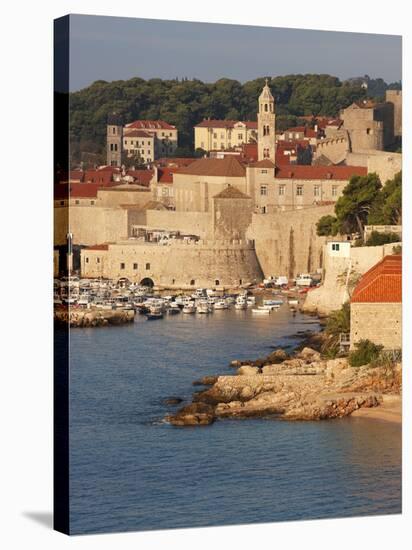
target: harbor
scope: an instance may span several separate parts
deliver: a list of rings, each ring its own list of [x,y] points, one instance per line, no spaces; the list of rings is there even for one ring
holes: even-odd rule
[[[183,315],[209,315],[216,311],[227,311],[231,309],[238,311],[250,311],[253,316],[267,316],[286,306],[292,314],[296,314],[308,291],[317,286],[309,274],[292,281],[290,286],[286,277],[268,279],[262,284],[240,289],[215,289],[197,288],[192,292],[188,291],[170,294],[168,290],[160,290],[146,285],[134,283],[123,277],[117,280],[87,279],[74,276],[54,280],[54,297],[55,319],[58,324],[67,323],[72,327],[104,326],[132,322],[136,314],[144,316],[148,321],[159,320],[166,316]]]

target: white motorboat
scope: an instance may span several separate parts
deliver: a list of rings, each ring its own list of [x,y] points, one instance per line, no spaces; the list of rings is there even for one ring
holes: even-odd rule
[[[271,309],[266,309],[252,308],[252,310],[251,310],[253,314],[266,315],[270,314],[271,313]]]
[[[293,306],[298,305],[299,301],[296,299],[289,299],[288,302],[288,304]]]
[[[219,300],[214,303],[214,309],[217,310],[221,310],[228,309],[229,307],[226,301],[224,300]]]
[[[199,301],[197,307],[197,313],[202,314],[207,314],[211,313],[211,307],[206,300],[202,301]]]
[[[196,311],[196,305],[192,302],[187,302],[184,306],[182,311],[186,314],[194,314]]]
[[[245,295],[239,295],[236,299],[235,305],[235,309],[239,310],[243,310],[247,308],[247,303]]]

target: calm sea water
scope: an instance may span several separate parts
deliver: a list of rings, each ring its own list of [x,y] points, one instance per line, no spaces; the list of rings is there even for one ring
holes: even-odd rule
[[[176,428],[164,423],[162,417],[175,408],[162,403],[165,398],[176,395],[189,401],[194,389],[191,382],[200,376],[234,372],[227,365],[231,359],[255,358],[270,352],[272,346],[295,346],[299,339],[287,338],[299,331],[318,328],[312,319],[299,314],[294,319],[286,307],[268,316],[252,318],[250,312],[218,311],[209,316],[181,315],[150,323],[138,315],[134,324],[128,326],[72,330],[71,335],[71,434],[71,532],[76,533],[107,532],[247,523],[397,513],[401,512],[401,430],[398,425],[358,418],[319,422],[289,422],[272,419],[221,420],[208,427]]]

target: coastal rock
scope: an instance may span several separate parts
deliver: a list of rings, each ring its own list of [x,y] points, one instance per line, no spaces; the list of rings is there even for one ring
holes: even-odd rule
[[[298,353],[298,357],[310,361],[318,361],[322,358],[321,357],[320,353],[311,348],[307,347],[305,347]]]
[[[251,375],[258,374],[260,371],[259,367],[256,367],[248,365],[240,366],[237,372],[238,375]]]
[[[242,365],[242,362],[238,360],[234,360],[230,362],[229,367],[238,368]]]
[[[214,422],[215,419],[214,408],[208,404],[202,403],[193,403],[180,409],[173,415],[168,415],[166,418],[173,426],[193,426],[208,425]]]
[[[195,381],[191,384],[194,385],[211,385],[215,384],[218,378],[217,376],[205,376],[198,380]]]
[[[163,400],[166,405],[175,405],[179,404],[183,402],[183,399],[178,397],[176,397],[172,396],[174,397],[169,397]]]
[[[266,361],[271,364],[274,364],[281,363],[289,358],[289,355],[282,349],[277,349],[271,353],[267,356]]]

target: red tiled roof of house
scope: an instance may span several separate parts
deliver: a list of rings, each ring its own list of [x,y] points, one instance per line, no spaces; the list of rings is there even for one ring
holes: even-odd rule
[[[162,158],[155,160],[154,163],[156,166],[163,167],[182,167],[187,166],[196,160],[196,158],[190,157],[162,157]]]
[[[126,171],[126,175],[133,177],[135,181],[133,182],[144,186],[149,186],[151,181],[153,177],[154,171],[152,170],[145,169],[135,170],[131,170],[131,169]]]
[[[84,183],[97,183],[100,185],[107,185],[113,181],[113,171],[108,169],[109,167],[105,167],[104,169],[94,170],[86,170],[84,174]]]
[[[270,160],[268,159],[264,159],[259,161],[258,161],[249,165],[250,167],[255,168],[266,168],[273,169],[275,168],[275,164]]]
[[[186,167],[179,169],[176,173],[181,174],[204,175],[211,176],[234,177],[245,177],[245,167],[233,156],[227,156],[222,159],[210,158],[204,158],[197,160]]]
[[[167,129],[173,130],[177,128],[176,127],[162,120],[137,120],[125,125],[126,128],[146,129],[150,130]]]
[[[84,172],[81,170],[70,170],[69,175],[69,180],[72,181],[76,181],[80,182],[83,181]]]
[[[367,176],[367,167],[351,166],[324,166],[302,165],[290,165],[288,166],[277,166],[276,173],[276,178],[299,179],[305,180],[319,179],[344,180],[348,180],[353,176]]]
[[[388,255],[366,272],[359,281],[352,295],[351,302],[360,303],[398,303],[402,301],[402,255]]]
[[[165,183],[169,184],[173,183],[173,174],[179,171],[177,170],[180,170],[176,167],[170,168],[172,167],[161,167],[163,168],[158,168],[158,182],[161,183]]]
[[[245,121],[227,120],[209,119],[205,119],[199,123],[194,126],[200,128],[204,127],[209,128],[234,128],[235,125],[239,123],[243,124],[249,129],[257,129],[258,125],[257,126],[257,121]]]
[[[153,139],[153,135],[143,130],[135,129],[129,129],[131,130],[126,129],[124,133],[124,138],[138,137],[150,139]]]
[[[258,159],[258,148],[257,143],[249,143],[247,144],[243,144],[242,147],[243,157],[248,161],[257,161]]]
[[[88,246],[84,249],[89,250],[108,250],[108,244],[95,244],[97,245]]]

